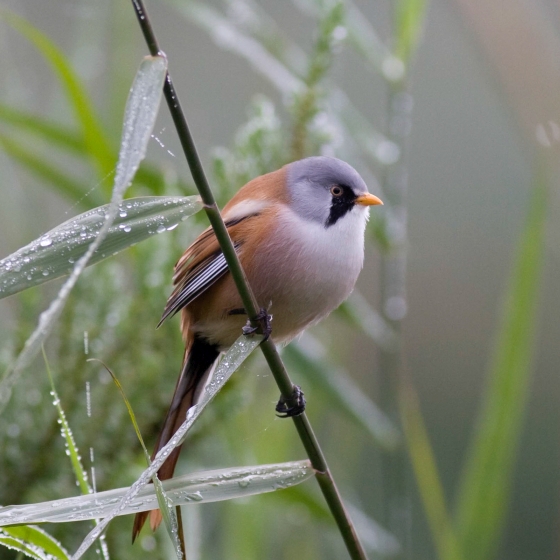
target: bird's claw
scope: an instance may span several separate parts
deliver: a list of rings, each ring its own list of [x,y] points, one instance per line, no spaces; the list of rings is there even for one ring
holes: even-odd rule
[[[301,415],[305,410],[306,403],[303,392],[299,386],[294,385],[292,395],[287,399],[283,396],[281,396],[275,408],[278,417],[283,418],[287,418]]]
[[[254,334],[260,330],[263,335],[263,341],[266,341],[270,336],[272,332],[272,328],[271,323],[273,316],[269,314],[265,308],[261,308],[258,314],[254,319],[260,324],[255,327],[252,325],[250,320],[248,320],[246,325],[242,329],[242,333],[247,336]]]

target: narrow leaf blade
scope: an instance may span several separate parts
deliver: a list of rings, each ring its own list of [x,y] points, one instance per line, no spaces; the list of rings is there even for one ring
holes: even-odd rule
[[[69,560],[68,553],[57,540],[43,530],[37,527],[26,525],[27,526],[5,527],[0,531],[0,543],[3,537],[16,539],[23,547],[19,550],[27,555],[29,550],[39,555],[44,552],[42,557],[60,560]]]
[[[105,238],[117,215],[125,192],[132,180],[136,171],[145,155],[161,99],[163,82],[167,71],[167,62],[165,58],[157,56],[144,59],[137,73],[126,105],[120,151],[112,197],[103,224],[85,253],[79,259],[74,266],[70,276],[61,288],[56,298],[40,316],[37,327],[26,341],[23,349],[15,360],[6,370],[0,385],[0,412],[10,399],[12,388],[18,377],[33,359],[50,333],[65,304],[70,293],[91,258]]]
[[[528,391],[535,335],[540,279],[542,273],[546,210],[546,188],[543,181],[539,178],[535,187],[526,224],[519,243],[516,261],[511,274],[496,348],[489,376],[489,382],[460,489],[457,516],[457,527],[463,556],[483,560],[491,558],[499,541],[506,514],[515,458]]]
[[[11,12],[3,11],[1,15],[10,25],[30,41],[44,57],[56,73],[66,95],[73,109],[77,120],[80,125],[85,144],[99,171],[101,177],[105,177],[113,169],[115,158],[112,150],[103,130],[99,124],[100,120],[93,109],[93,105],[79,77],[72,67],[64,53],[41,31],[24,19]]]
[[[207,503],[232,499],[265,493],[297,485],[313,476],[314,472],[308,460],[283,463],[230,468],[200,472],[173,478],[162,482],[163,488],[174,506],[179,505]],[[20,523],[71,522],[107,516],[130,490],[128,487],[103,492],[36,504],[0,508],[0,526],[14,525]],[[158,502],[153,485],[146,485],[122,508],[118,508],[117,515],[126,515],[158,508]]]
[[[76,560],[81,557],[102,533],[109,522],[138,495],[158,471],[174,448],[182,444],[187,433],[205,408],[214,398],[231,376],[262,341],[262,336],[256,335],[249,337],[242,335],[225,354],[205,386],[198,403],[189,409],[186,419],[176,432],[170,441],[159,451],[150,465],[112,508],[106,517],[101,521],[99,525],[88,534],[72,558]],[[154,509],[152,504],[148,509]]]
[[[0,299],[59,277],[67,275],[73,270],[74,263],[85,254],[104,222],[110,205],[105,205],[89,211],[69,220],[46,233],[26,246],[0,261]],[[88,267],[133,245],[160,233],[173,229],[183,220],[202,208],[199,195],[189,197],[143,197],[128,199],[119,204],[117,216],[104,239],[89,261]]]
[[[432,535],[440,560],[461,560],[460,555],[450,516],[446,506],[443,487],[427,432],[421,412],[416,393],[410,384],[403,383],[400,388],[399,402],[402,420],[408,451],[424,508]]]

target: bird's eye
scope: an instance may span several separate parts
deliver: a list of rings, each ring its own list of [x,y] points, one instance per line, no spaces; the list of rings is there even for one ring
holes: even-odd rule
[[[343,192],[343,190],[340,186],[336,185],[332,187],[331,187],[330,191],[333,196],[338,197],[342,196]]]

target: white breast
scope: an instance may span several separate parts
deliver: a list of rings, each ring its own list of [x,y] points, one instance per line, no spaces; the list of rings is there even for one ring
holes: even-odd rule
[[[363,264],[364,252],[364,232],[368,214],[367,208],[356,206],[328,229],[318,222],[306,220],[286,207],[281,211],[274,234],[269,237],[269,242],[259,248],[255,257],[258,263],[256,269],[262,273],[250,280],[260,304],[270,308],[273,318],[273,338],[279,342],[291,339],[308,326],[322,319],[345,300],[352,291]]]

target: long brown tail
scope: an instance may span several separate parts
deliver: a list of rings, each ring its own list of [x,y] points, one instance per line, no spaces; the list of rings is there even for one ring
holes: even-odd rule
[[[210,344],[206,340],[195,335],[193,342],[185,358],[183,367],[176,386],[172,401],[152,455],[152,461],[162,447],[166,445],[184,421],[188,410],[192,405],[198,387],[201,381],[205,380],[206,375],[220,354],[217,346]],[[149,514],[151,527],[154,531],[161,522],[162,518],[160,510],[156,509],[148,512],[141,512],[136,514],[133,527],[132,542],[137,538]],[[172,477],[182,446],[179,446],[173,450],[158,472],[159,480],[166,480]]]

